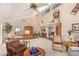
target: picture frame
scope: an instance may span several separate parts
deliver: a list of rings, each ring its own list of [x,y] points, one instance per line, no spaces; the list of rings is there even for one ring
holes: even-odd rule
[[[54,10],[53,15],[53,17],[54,19],[59,18],[59,10]]]
[[[72,31],[79,31],[79,23],[75,23],[73,24],[72,25]]]

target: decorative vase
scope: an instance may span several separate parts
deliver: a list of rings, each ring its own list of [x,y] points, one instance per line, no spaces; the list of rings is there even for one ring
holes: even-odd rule
[[[37,48],[33,47],[30,49],[31,55],[36,56],[40,55],[39,54],[39,50],[38,52]]]

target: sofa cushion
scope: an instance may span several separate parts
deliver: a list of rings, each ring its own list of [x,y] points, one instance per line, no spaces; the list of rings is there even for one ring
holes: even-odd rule
[[[79,50],[79,47],[69,47],[71,51],[72,50]]]
[[[74,40],[76,41],[74,42],[79,42],[79,38],[78,38]]]
[[[79,56],[79,47],[68,47],[70,48],[68,53],[70,57],[71,56]]]

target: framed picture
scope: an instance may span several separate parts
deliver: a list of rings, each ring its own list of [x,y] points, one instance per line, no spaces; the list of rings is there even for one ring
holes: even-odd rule
[[[59,10],[54,10],[53,15],[54,20],[55,18],[59,18]]]
[[[75,31],[79,31],[79,23],[76,23],[72,24],[72,30]]]

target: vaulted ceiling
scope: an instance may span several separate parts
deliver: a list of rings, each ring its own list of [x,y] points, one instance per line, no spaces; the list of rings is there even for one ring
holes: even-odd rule
[[[25,17],[32,16],[37,14],[36,10],[30,9],[29,10],[30,4],[31,3],[0,3],[0,19],[4,20],[7,19],[7,20],[15,18]],[[50,10],[55,8],[59,6],[61,4],[51,3],[52,4],[46,3],[35,3],[37,6],[37,10],[41,12],[43,14],[44,14],[50,11]],[[38,12],[38,14],[39,14],[39,13]]]
[[[31,9],[27,10],[30,6],[29,5],[28,3],[0,3],[0,18],[3,19],[9,19],[17,17],[22,17],[27,16],[25,17],[30,16],[31,16],[35,14],[36,11],[35,11]],[[42,4],[44,3],[41,3],[37,4],[38,8],[41,7],[48,5],[48,3]]]

